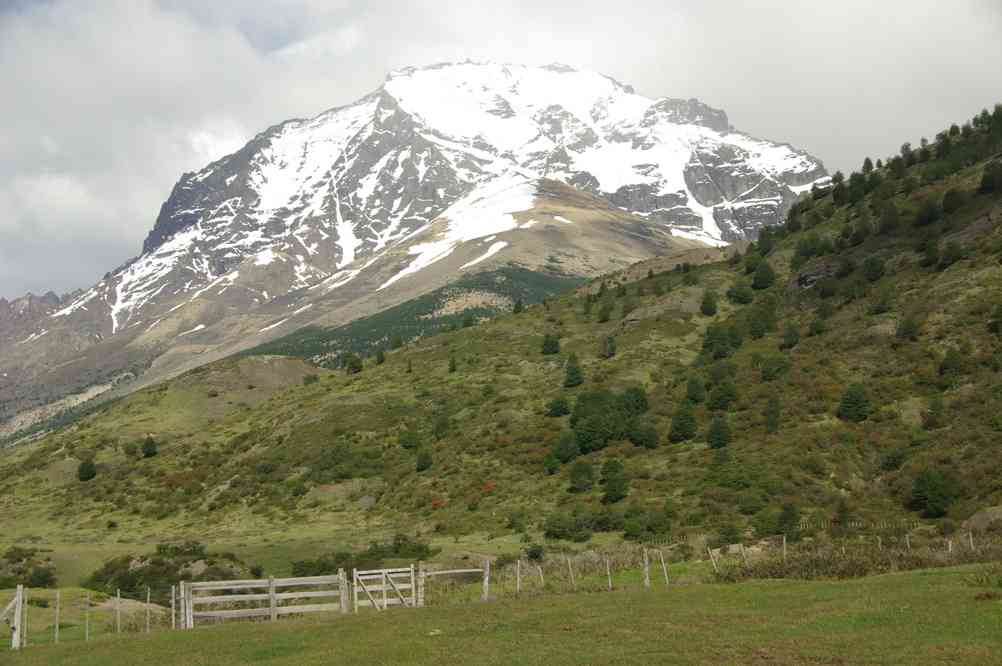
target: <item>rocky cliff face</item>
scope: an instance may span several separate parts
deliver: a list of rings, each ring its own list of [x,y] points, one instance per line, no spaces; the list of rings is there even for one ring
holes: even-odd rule
[[[761,226],[777,223],[797,194],[827,177],[821,162],[790,146],[752,138],[733,129],[725,113],[694,100],[648,98],[607,77],[562,66],[532,67],[486,63],[457,63],[396,71],[377,91],[352,104],[303,120],[292,120],[265,130],[240,150],[178,180],[137,257],[88,290],[64,299],[47,296],[28,306],[0,302],[0,406],[24,404],[24,388],[48,382],[42,401],[130,368],[138,374],[165,355],[210,341],[213,328],[229,321],[225,339],[263,335],[300,323],[321,294],[341,307],[377,292],[387,299],[393,290],[420,289],[433,263],[441,273],[444,258],[499,234],[524,228],[506,213],[531,210],[540,181],[564,183],[591,197],[588,205],[620,212],[633,225],[646,222],[650,232],[716,245],[754,237]],[[527,233],[483,247],[494,262],[519,259],[519,242]],[[21,377],[20,390],[3,385],[3,372]],[[58,366],[62,374],[59,382],[45,374]],[[36,313],[14,319],[13,310]],[[558,214],[544,220],[563,224]]]

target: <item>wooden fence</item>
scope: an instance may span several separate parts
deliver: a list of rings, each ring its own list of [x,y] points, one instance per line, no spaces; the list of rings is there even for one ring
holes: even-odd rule
[[[20,584],[16,586],[14,598],[8,603],[0,613],[0,621],[7,621],[12,629],[11,648],[16,651],[25,646],[25,633],[23,629],[26,621],[27,610],[27,606],[25,602],[25,590],[24,586]]]
[[[314,612],[333,611],[347,613],[349,597],[347,579],[344,571],[340,569],[337,574],[325,576],[203,582],[180,582],[177,609],[181,620],[171,624],[188,629],[193,628],[199,620],[221,620],[235,618],[267,618],[273,621],[281,616]],[[335,598],[337,602],[297,603],[316,599],[330,600]]]

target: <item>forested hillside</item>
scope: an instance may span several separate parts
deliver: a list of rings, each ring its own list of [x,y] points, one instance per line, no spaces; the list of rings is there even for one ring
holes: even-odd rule
[[[887,159],[865,161],[859,171],[805,197],[791,210],[787,223],[721,263],[674,265],[652,260],[486,322],[468,318],[465,327],[374,350],[368,359],[348,355],[338,370],[307,366],[302,360],[270,356],[229,358],[132,396],[33,443],[18,446],[0,456],[0,490],[15,536],[62,533],[101,538],[129,525],[156,534],[263,535],[288,525],[345,526],[383,525],[444,534],[543,530],[551,538],[586,540],[599,531],[637,540],[696,532],[724,539],[741,529],[761,535],[793,530],[802,517],[881,519],[911,517],[936,520],[945,531],[983,507],[1002,503],[1002,229],[1002,106]]]

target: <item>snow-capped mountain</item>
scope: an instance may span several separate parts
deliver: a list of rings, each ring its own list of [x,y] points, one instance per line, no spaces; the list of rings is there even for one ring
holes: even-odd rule
[[[65,381],[45,380],[61,388],[34,403],[129,373],[170,365],[166,359],[183,347],[192,355],[215,349],[216,343],[247,344],[307,322],[321,311],[337,321],[389,305],[460,272],[533,255],[543,229],[579,221],[560,214],[511,215],[539,210],[541,182],[554,205],[554,191],[591,197],[585,209],[600,210],[608,219],[646,224],[648,246],[642,252],[624,240],[612,244],[624,257],[588,258],[579,268],[585,274],[606,270],[621,260],[665,251],[670,235],[714,245],[754,237],[761,226],[777,223],[796,196],[827,177],[820,161],[790,146],[752,138],[731,128],[725,113],[694,100],[649,98],[606,76],[562,66],[535,67],[471,62],[396,70],[373,94],[310,119],[288,121],[265,130],[240,150],[180,179],[163,206],[138,258],[113,271],[94,287],[70,297],[27,325],[7,324],[14,332],[0,344],[0,404],[25,404],[3,375],[40,379],[39,369],[64,368]],[[71,359],[87,370],[65,370]],[[558,236],[572,248],[566,228]]]

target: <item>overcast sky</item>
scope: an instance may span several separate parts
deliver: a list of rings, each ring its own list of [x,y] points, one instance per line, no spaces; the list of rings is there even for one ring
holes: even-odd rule
[[[0,296],[85,287],[136,254],[177,177],[233,150],[266,126],[349,102],[378,87],[391,68],[467,58],[538,64],[560,62],[605,72],[651,96],[695,97],[726,110],[737,129],[806,148],[832,169],[851,170],[866,155],[881,156],[1002,100],[1002,4],[996,0],[903,0],[815,2],[643,0],[629,3],[603,0],[472,3],[467,0],[361,1],[345,0],[0,0]]]

